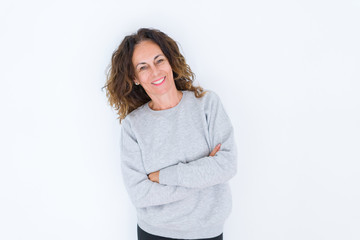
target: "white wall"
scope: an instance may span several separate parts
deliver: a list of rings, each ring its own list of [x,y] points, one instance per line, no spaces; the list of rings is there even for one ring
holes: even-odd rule
[[[132,33],[140,27],[152,27],[160,29],[178,41],[188,62],[197,76],[197,83],[219,94],[236,130],[236,138],[239,150],[239,167],[237,176],[230,181],[233,192],[233,211],[225,226],[224,240],[245,240],[360,239],[360,211],[360,150],[360,82],[360,0],[334,1],[259,1],[168,1],[164,0],[110,1],[3,1],[0,5],[0,80],[1,133],[0,170],[0,239],[52,240],[63,239],[136,239],[136,214],[123,185],[120,169],[119,149],[120,127],[115,113],[107,104],[105,93],[101,88],[105,82],[105,73],[112,53],[125,35]]]

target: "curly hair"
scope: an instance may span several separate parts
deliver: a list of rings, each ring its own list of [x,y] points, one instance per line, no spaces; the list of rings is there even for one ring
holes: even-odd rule
[[[125,37],[117,49],[113,52],[110,65],[107,74],[107,80],[104,87],[106,90],[106,96],[111,107],[112,107],[118,112],[120,123],[131,112],[151,100],[151,99],[141,85],[135,85],[133,80],[135,77],[135,72],[132,61],[133,52],[136,45],[143,41],[148,40],[152,41],[158,45],[168,60],[172,70],[176,88],[179,90],[186,90],[193,91],[196,97],[199,98],[204,96],[205,92],[202,87],[192,85],[196,75],[191,70],[184,57],[180,52],[177,44],[174,40],[164,33],[156,29],[141,28],[135,33]]]

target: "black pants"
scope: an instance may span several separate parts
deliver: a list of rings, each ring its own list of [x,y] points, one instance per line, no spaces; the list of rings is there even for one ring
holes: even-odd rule
[[[148,233],[143,230],[137,225],[137,232],[138,240],[176,240],[172,238],[170,238],[153,235],[149,233]],[[223,233],[218,236],[213,238],[199,239],[192,239],[195,240],[223,240]],[[181,239],[184,240],[186,239]],[[177,240],[179,240],[178,238]]]

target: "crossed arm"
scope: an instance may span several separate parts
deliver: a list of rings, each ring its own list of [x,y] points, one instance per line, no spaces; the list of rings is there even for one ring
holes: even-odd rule
[[[187,163],[180,162],[176,165],[172,165],[162,169],[157,172],[151,173],[147,176],[152,182],[160,183],[160,185],[173,186],[178,186],[197,189],[204,188],[226,182],[232,178],[237,172],[237,151],[234,136],[234,130],[230,120],[220,100],[217,95],[213,94],[209,98],[204,110],[208,128],[209,143],[214,148],[209,156],[206,156]],[[215,144],[221,144],[221,150],[220,146],[214,147]]]
[[[232,125],[219,100],[213,99],[209,104],[209,110],[205,112],[208,125],[209,137],[210,145],[218,144],[209,155],[188,163],[179,162],[178,164],[167,167],[147,175],[141,160],[141,151],[134,135],[132,131],[130,122],[124,120],[122,129],[121,152],[123,178],[131,199],[135,206],[140,208],[165,204],[180,200],[192,195],[203,188],[226,182],[236,174],[237,164],[236,158],[237,152],[234,140],[234,134]]]
[[[148,175],[148,179],[153,182],[159,183],[159,177],[160,169],[159,171],[153,172],[149,174]],[[212,151],[209,155],[209,157],[215,156],[216,153],[220,150],[221,144],[219,143]]]

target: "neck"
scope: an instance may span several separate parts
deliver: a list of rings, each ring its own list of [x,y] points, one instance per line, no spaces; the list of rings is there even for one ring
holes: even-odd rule
[[[174,90],[176,91],[169,92],[169,93],[158,96],[154,96],[150,98],[152,99],[149,103],[149,107],[154,110],[163,110],[171,108],[176,106],[180,101],[182,97],[182,92],[176,89]]]

